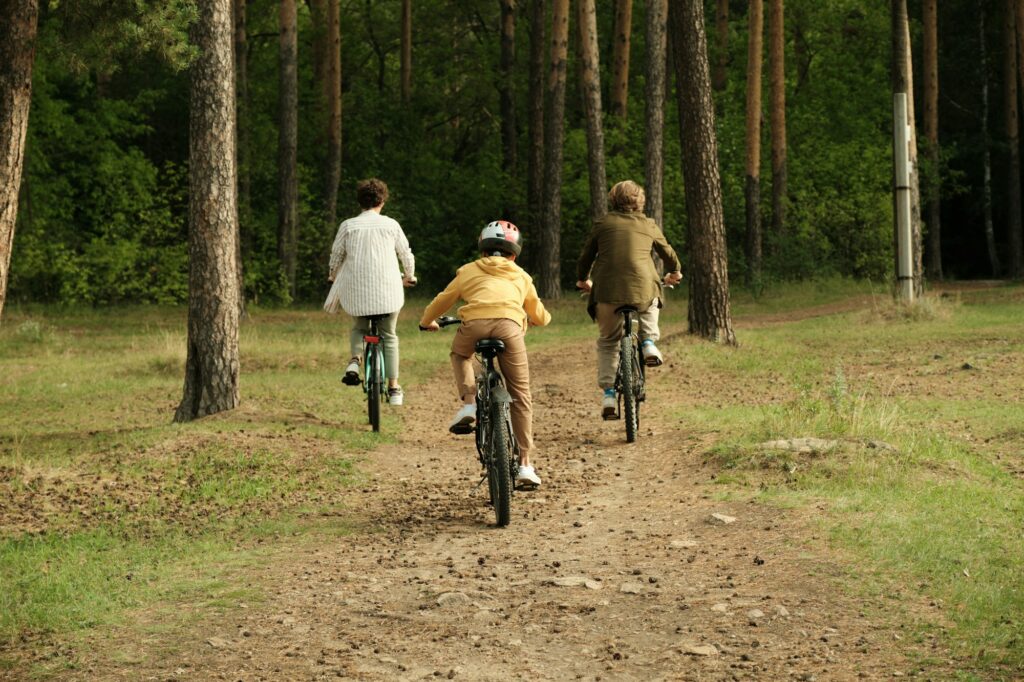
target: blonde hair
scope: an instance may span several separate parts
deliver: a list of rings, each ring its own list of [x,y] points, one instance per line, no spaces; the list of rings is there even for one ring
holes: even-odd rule
[[[614,185],[611,189],[608,196],[610,210],[622,212],[631,212],[643,210],[646,199],[644,189],[636,183],[630,180],[625,180]]]

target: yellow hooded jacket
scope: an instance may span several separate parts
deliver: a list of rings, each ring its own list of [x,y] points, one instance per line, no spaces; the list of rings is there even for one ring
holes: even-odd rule
[[[458,316],[464,321],[479,319],[509,319],[517,322],[525,328],[528,321],[536,326],[545,326],[552,318],[540,300],[530,275],[512,261],[500,256],[486,256],[460,267],[446,289],[437,295],[424,311],[420,324],[425,327],[461,299],[466,302],[458,311]]]

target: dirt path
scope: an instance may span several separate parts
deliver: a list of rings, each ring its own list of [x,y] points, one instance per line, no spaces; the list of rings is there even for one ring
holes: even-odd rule
[[[591,346],[584,353],[536,353],[532,359],[542,489],[515,496],[513,526],[497,530],[479,487],[471,440],[444,433],[450,393],[446,374],[407,395],[405,434],[399,444],[375,451],[362,466],[370,475],[341,516],[356,519],[358,531],[312,553],[293,555],[268,566],[253,581],[272,587],[266,603],[235,609],[170,643],[159,636],[101,644],[68,679],[380,680],[449,678],[476,679],[880,679],[912,671],[900,634],[878,618],[885,605],[862,603],[841,588],[843,568],[828,557],[810,519],[750,502],[716,502],[702,458],[714,435],[691,432],[659,410],[666,390],[684,377],[682,368],[662,367],[653,377],[641,442],[627,446],[620,423],[597,420]],[[736,517],[728,526],[710,523],[713,512]]]

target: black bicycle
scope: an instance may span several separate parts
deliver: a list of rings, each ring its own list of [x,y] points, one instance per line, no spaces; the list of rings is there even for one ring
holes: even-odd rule
[[[365,343],[363,356],[364,360],[364,374],[363,389],[367,397],[368,418],[374,432],[380,432],[381,402],[388,400],[388,391],[385,379],[385,371],[384,354],[377,323],[390,316],[387,314],[365,316],[369,323],[368,333],[363,337]]]
[[[488,485],[490,502],[495,512],[497,525],[502,528],[511,522],[511,499],[514,491],[513,482],[518,470],[518,448],[512,428],[510,410],[512,399],[496,366],[496,358],[505,350],[504,342],[499,339],[481,339],[475,343],[475,351],[485,371],[477,378],[476,405],[476,446]],[[460,323],[460,319],[446,316],[436,320],[441,328]],[[465,433],[471,432],[474,427],[466,427]]]
[[[624,417],[627,442],[632,443],[637,439],[640,421],[640,405],[645,399],[645,363],[642,356],[639,337],[635,327],[638,320],[638,309],[634,306],[625,305],[616,309],[616,313],[623,316],[623,333],[620,343],[618,368],[615,379],[615,388],[617,400],[615,413],[604,417],[606,419],[619,419]]]

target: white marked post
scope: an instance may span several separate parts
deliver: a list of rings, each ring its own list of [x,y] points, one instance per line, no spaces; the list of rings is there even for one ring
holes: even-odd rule
[[[910,159],[909,149],[910,131],[908,123],[908,102],[906,93],[894,93],[894,184],[896,213],[895,218],[897,234],[897,269],[898,295],[900,300],[906,303],[913,303],[914,297],[912,255],[911,216]]]

